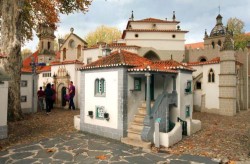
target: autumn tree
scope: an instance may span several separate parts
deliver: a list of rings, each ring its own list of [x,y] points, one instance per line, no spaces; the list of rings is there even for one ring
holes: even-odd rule
[[[30,49],[26,48],[21,51],[22,59],[24,59],[28,56],[32,54],[32,51]]]
[[[237,18],[229,18],[227,22],[227,26],[228,30],[230,30],[233,34],[234,42],[234,46],[236,50],[240,49],[240,48],[244,49],[247,45],[248,41],[250,41],[250,36],[246,35],[245,36],[245,31],[244,26],[245,28],[245,23],[241,20]]]
[[[87,12],[88,7],[91,3],[91,0],[0,0],[0,5],[1,37],[0,48],[4,54],[8,56],[8,62],[4,65],[6,71],[9,75],[11,80],[9,81],[8,106],[8,116],[9,120],[19,120],[23,118],[22,111],[21,112],[20,93],[21,67],[22,67],[21,44],[28,40],[32,39],[32,29],[36,30],[39,24],[44,23],[56,29],[56,24],[59,20],[59,13],[68,14],[76,11]]]
[[[86,37],[85,38],[86,41],[90,47],[94,45],[96,45],[97,42],[102,42],[111,43],[116,40],[121,38],[121,31],[114,27],[108,27],[103,25],[98,27],[97,27],[95,31],[88,33]]]

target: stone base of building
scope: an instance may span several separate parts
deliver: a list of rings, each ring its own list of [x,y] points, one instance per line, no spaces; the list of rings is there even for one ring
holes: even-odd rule
[[[6,125],[4,126],[0,126],[0,139],[4,139],[8,137],[8,126]]]

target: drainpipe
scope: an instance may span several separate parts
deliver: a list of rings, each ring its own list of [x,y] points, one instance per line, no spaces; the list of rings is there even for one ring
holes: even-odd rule
[[[146,76],[147,84],[147,88],[146,99],[146,103],[147,115],[150,116],[151,106],[151,100],[150,85],[150,80],[151,74],[150,73],[146,73],[145,76]]]

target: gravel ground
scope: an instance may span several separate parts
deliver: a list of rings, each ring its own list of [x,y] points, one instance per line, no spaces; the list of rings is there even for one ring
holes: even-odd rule
[[[250,121],[250,110],[246,111],[242,111],[233,117],[223,116],[211,114],[196,112],[193,114],[193,118],[201,120],[202,124],[202,130],[191,136],[186,137],[180,142],[169,148],[161,148],[169,153],[178,154],[188,154],[205,156],[213,158],[218,158],[233,161],[241,161],[250,159],[249,153]],[[0,150],[4,150],[11,146],[35,142],[47,138],[58,136],[64,134],[75,132],[73,124],[73,116],[80,114],[79,110],[73,111],[62,109],[54,109],[48,117],[44,112],[40,112],[33,114],[26,115],[24,120],[17,122],[11,122],[8,124],[9,130],[9,135],[8,139],[0,140]]]
[[[185,137],[181,142],[166,150],[172,153],[179,154],[184,154],[182,153],[197,155],[205,156],[214,158],[218,158],[228,160],[237,161],[250,160],[250,144],[249,140],[250,136],[250,110],[246,111],[242,111],[235,116],[231,117],[205,113],[195,112],[192,119],[197,119],[201,120],[202,124],[202,130],[191,136]]]

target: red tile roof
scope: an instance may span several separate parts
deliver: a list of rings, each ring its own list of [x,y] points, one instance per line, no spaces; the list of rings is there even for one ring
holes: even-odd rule
[[[50,72],[51,70],[51,66],[42,66],[41,68],[36,71],[40,73],[41,72]]]
[[[245,33],[245,35],[250,36],[250,32],[246,32],[248,33]]]
[[[185,48],[190,49],[204,49],[204,42],[199,42],[195,43],[185,44]]]
[[[133,53],[123,50],[119,51],[121,52],[116,51],[112,53],[108,56],[101,58],[100,59],[81,68],[78,70],[86,70],[100,68],[104,68],[117,67],[124,66],[135,67],[133,68],[128,69],[128,71],[137,71],[141,72],[145,71],[162,72],[166,72],[177,73],[176,69],[194,70],[193,69],[189,67],[177,62],[172,60],[164,61],[158,61],[154,62],[150,60],[143,57],[136,55],[138,54]]]
[[[185,65],[190,66],[206,65],[209,64],[215,64],[220,63],[220,57],[217,57],[209,61],[201,62],[193,62],[185,63]]]
[[[128,66],[134,66],[147,65],[151,63],[151,61],[145,58],[141,57],[134,53],[129,52],[124,50],[119,51],[121,52],[116,51],[105,57],[103,57],[94,62],[91,63],[79,69],[81,70],[98,68],[105,67],[111,67]]]
[[[143,66],[135,67],[127,70],[130,71],[148,71],[165,72],[169,72],[176,73],[178,72],[176,70],[180,69],[193,71],[194,70],[190,67],[184,65],[176,61],[172,60],[168,60],[164,61],[153,61],[150,65],[146,66]]]
[[[112,43],[107,45],[111,48],[123,47],[121,48],[140,48],[140,46],[134,45],[128,45],[125,43]],[[100,48],[99,47],[98,45],[94,45],[88,48],[85,48],[84,50]],[[101,46],[104,48],[106,45]]]
[[[81,61],[77,60],[67,60],[69,61],[58,62],[60,61],[55,61],[50,63],[50,65],[59,65],[72,64],[83,64]]]
[[[4,54],[1,54],[0,52],[0,58],[6,58],[8,57]]]

